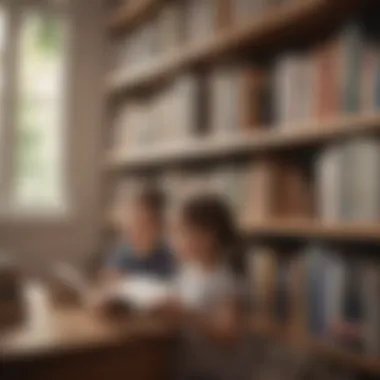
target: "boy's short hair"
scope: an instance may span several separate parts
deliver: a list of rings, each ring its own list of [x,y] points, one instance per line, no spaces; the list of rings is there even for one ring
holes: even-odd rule
[[[159,219],[163,217],[165,211],[166,203],[166,197],[164,192],[160,188],[153,186],[144,186],[137,192],[136,197],[137,202],[138,202],[144,206],[155,215]]]

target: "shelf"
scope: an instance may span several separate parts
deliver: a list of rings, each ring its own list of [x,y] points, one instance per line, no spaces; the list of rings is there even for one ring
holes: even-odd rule
[[[380,362],[379,358],[367,356],[363,354],[359,354],[335,347],[331,346],[324,342],[315,340],[309,342],[309,345],[315,354],[335,361],[345,366],[362,370],[373,373],[380,373]]]
[[[369,373],[380,373],[380,361],[377,357],[372,357],[357,353],[351,352],[342,348],[335,347],[321,340],[302,337],[298,337],[281,327],[267,321],[258,321],[254,319],[251,323],[251,331],[255,334],[282,342],[303,350],[307,350],[312,354],[338,363],[346,367],[363,370]]]
[[[136,150],[126,154],[113,152],[108,156],[107,167],[113,169],[133,169],[141,167],[155,166],[212,159],[242,154],[283,150],[316,145],[344,137],[374,132],[380,132],[380,115],[365,116],[347,116],[324,122],[314,122],[303,123],[285,128],[280,131],[276,128],[268,132],[258,132],[250,134],[218,139],[214,138],[193,139],[185,143],[175,143],[158,146],[154,148]]]
[[[320,27],[322,23],[327,23],[336,16],[341,18],[348,12],[367,4],[369,0],[364,1],[354,0],[315,0],[301,1],[295,0],[290,3],[269,12],[249,25],[228,31],[221,32],[219,36],[194,47],[185,47],[174,54],[162,59],[155,63],[144,66],[140,65],[136,71],[130,68],[118,70],[108,77],[106,85],[110,95],[115,94],[138,87],[144,87],[163,79],[177,75],[180,71],[185,70],[197,64],[207,62],[240,49],[246,46],[253,48],[267,47],[274,43],[287,41],[307,35],[309,31]],[[115,26],[121,23],[120,16],[111,21]],[[129,18],[133,19],[137,17],[134,13],[139,13],[135,10]],[[156,3],[153,1],[146,1],[143,3]]]
[[[380,242],[380,223],[349,223],[345,222],[333,224],[327,224],[315,223],[304,220],[293,221],[291,220],[285,220],[281,221],[272,221],[258,225],[245,226],[243,229],[246,234],[254,236],[279,237],[313,238],[346,241],[357,241],[376,242]]]
[[[142,20],[152,12],[157,9],[163,4],[165,0],[138,0],[140,1],[133,0],[126,5],[119,8],[112,12],[107,23],[108,30],[114,33],[122,31],[135,25]]]

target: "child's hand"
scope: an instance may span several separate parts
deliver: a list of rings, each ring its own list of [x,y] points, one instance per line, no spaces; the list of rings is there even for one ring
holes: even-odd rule
[[[227,304],[221,307],[214,316],[212,320],[212,328],[214,333],[214,337],[218,343],[228,346],[232,344],[237,340],[241,333],[241,327],[239,322],[238,313],[236,309],[233,305]]]
[[[156,310],[157,313],[168,319],[175,324],[181,323],[183,321],[185,313],[183,306],[179,300],[175,298],[169,298],[163,302]]]
[[[230,343],[236,340],[239,334],[239,330],[238,325],[234,317],[230,315],[226,314],[219,314],[214,320],[215,326],[214,324],[215,336],[219,342],[224,343]]]

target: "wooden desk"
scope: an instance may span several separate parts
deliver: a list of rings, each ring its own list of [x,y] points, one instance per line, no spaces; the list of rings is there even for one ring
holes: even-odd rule
[[[22,325],[0,335],[0,378],[6,380],[43,380],[110,379],[114,380],[123,379],[149,380],[168,379],[170,357],[175,338],[174,330],[162,321],[150,318],[134,317],[119,323],[112,323],[97,317],[87,310],[79,307],[63,308],[55,308],[51,306],[44,288],[37,285],[29,285],[26,290],[27,315]]]

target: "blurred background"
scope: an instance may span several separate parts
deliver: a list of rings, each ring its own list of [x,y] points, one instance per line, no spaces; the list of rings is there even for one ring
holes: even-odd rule
[[[250,378],[267,379],[371,379],[380,377],[380,140],[380,5],[373,0],[0,0],[0,249],[6,259],[0,267],[0,309],[7,320],[21,316],[26,305],[7,311],[26,279],[50,279],[56,263],[68,264],[87,279],[95,279],[116,240],[126,217],[126,197],[137,185],[154,185],[167,195],[169,212],[191,195],[209,193],[220,195],[233,212],[243,242],[238,254],[250,299],[247,320],[253,340],[251,357],[260,362],[259,351],[265,351],[264,367]],[[0,360],[9,366],[9,380],[30,373],[33,379],[104,378],[110,373],[117,378],[136,372],[135,379],[167,379],[167,363],[172,363],[172,335],[160,326],[106,326],[95,317],[71,312],[62,317],[49,309],[44,315],[33,314],[36,328],[22,328],[0,343]],[[119,348],[130,331],[145,339],[138,347]],[[63,344],[65,355],[46,371],[46,364]],[[83,345],[97,351],[82,358],[76,350]],[[32,291],[33,310],[41,308],[39,293]],[[134,351],[133,361],[120,365],[129,350]],[[88,368],[97,361],[106,363],[93,372]],[[31,354],[31,365],[19,366]],[[62,371],[62,362],[74,371]],[[84,364],[71,364],[82,359]]]

